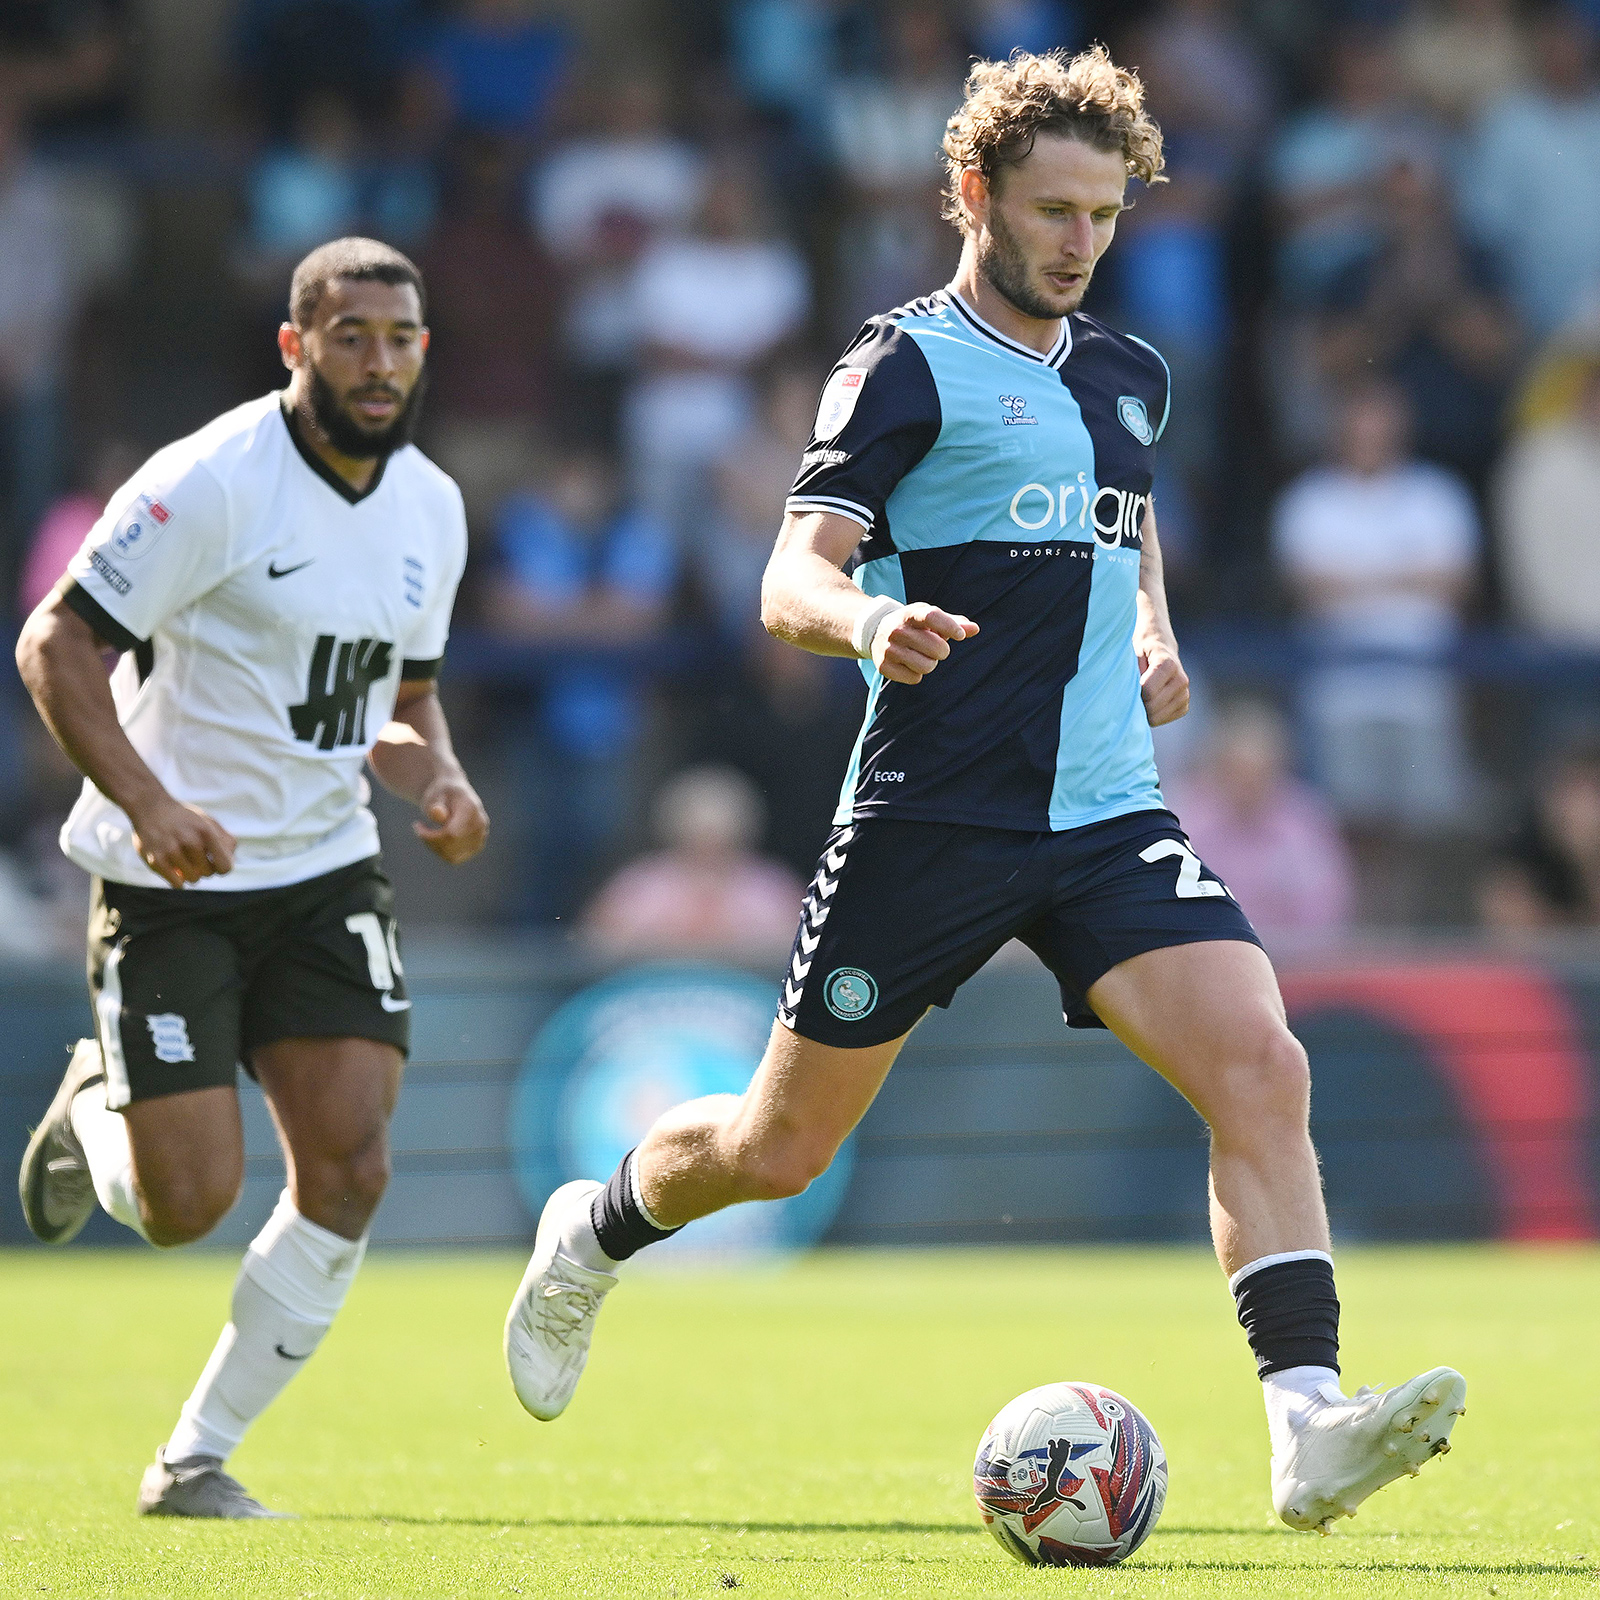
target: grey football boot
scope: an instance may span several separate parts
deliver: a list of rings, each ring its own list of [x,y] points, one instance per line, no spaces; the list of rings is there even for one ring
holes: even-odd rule
[[[78,1092],[104,1078],[103,1063],[97,1040],[79,1039],[64,1076],[41,1124],[32,1133],[19,1171],[19,1193],[24,1217],[32,1233],[45,1244],[63,1244],[75,1237],[95,1210],[96,1197],[85,1153],[69,1118],[73,1101]]]
[[[141,1515],[228,1519],[289,1519],[293,1514],[268,1510],[223,1469],[222,1460],[211,1457],[196,1457],[168,1466],[163,1445],[141,1479],[135,1510]]]

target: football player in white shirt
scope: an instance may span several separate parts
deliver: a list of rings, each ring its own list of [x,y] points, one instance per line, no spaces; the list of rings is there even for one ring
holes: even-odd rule
[[[174,1432],[143,1477],[137,1504],[144,1514],[269,1517],[223,1467],[245,1430],[314,1352],[347,1294],[388,1175],[387,1131],[408,1046],[409,1013],[392,904],[362,766],[421,809],[416,834],[445,861],[462,863],[483,847],[489,820],[455,756],[435,687],[467,543],[456,485],[412,446],[428,341],[420,274],[402,254],[372,240],[342,239],[318,248],[297,267],[278,346],[292,375],[286,391],[246,403],[156,454],[114,497],[59,585],[26,622],[17,663],[47,726],[87,779],[61,837],[65,852],[93,875],[88,964],[98,1037],[82,1041],[24,1160],[19,1184],[29,1226],[46,1243],[70,1240],[99,1204],[154,1245],[175,1246],[204,1236],[236,1201],[244,1172],[236,1062],[257,1077],[273,1111],[290,1177],[276,1209],[245,1255],[228,1322]],[[109,684],[101,655],[107,646],[123,653]]]

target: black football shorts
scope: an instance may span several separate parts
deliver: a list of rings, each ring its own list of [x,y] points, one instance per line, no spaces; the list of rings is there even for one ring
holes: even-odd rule
[[[259,1046],[294,1037],[361,1037],[409,1050],[410,1005],[401,968],[391,886],[375,857],[296,884],[261,890],[153,889],[94,878],[88,941],[89,986],[107,1073],[107,1104],[115,1110],[137,1101],[234,1082],[236,1069]]]
[[[948,1006],[958,988],[1014,937],[1032,949],[1058,979],[1066,1021],[1073,1027],[1103,1027],[1083,997],[1110,968],[1148,950],[1204,941],[1261,942],[1239,905],[1194,853],[1175,815],[1152,809],[1071,830],[1040,833],[880,817],[837,828],[831,834],[808,893],[779,1002],[778,1019],[805,1038],[842,1049],[885,1043],[909,1031],[930,1006]]]

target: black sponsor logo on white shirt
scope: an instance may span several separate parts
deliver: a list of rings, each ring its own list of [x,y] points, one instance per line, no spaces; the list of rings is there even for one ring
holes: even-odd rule
[[[126,596],[131,590],[131,581],[113,565],[109,561],[99,549],[92,549],[89,554],[90,563],[110,587],[120,595]]]

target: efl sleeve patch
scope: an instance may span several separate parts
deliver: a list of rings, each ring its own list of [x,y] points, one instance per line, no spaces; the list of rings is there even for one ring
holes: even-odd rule
[[[68,575],[134,642],[150,639],[162,623],[206,594],[228,576],[229,538],[226,498],[218,481],[205,468],[195,467],[151,481],[144,473],[118,491],[68,566]]]
[[[814,427],[814,440],[818,443],[825,443],[837,437],[853,414],[868,374],[866,367],[851,366],[838,369],[829,378],[823,390]]]
[[[872,324],[830,376],[822,392],[813,436],[804,454],[786,509],[792,512],[822,511],[850,518],[870,533],[881,526],[885,502],[898,483],[931,449],[940,432],[941,410],[935,379],[917,342],[893,323]]]

